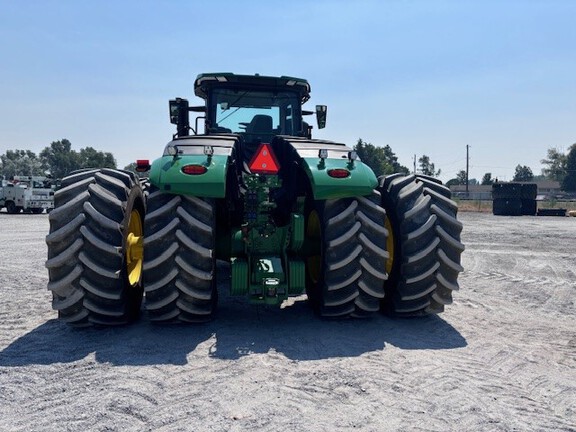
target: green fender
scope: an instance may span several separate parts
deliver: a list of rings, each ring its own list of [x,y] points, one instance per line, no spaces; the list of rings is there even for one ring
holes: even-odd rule
[[[214,156],[208,157],[204,155],[188,155],[179,157],[165,156],[154,161],[151,166],[149,178],[151,184],[166,192],[177,194],[191,195],[202,197],[224,198],[226,193],[226,179],[228,164],[228,156]],[[182,168],[187,165],[198,165],[205,166],[207,170],[204,174],[198,175],[190,175],[182,173]]]
[[[279,136],[274,143],[275,147],[297,159],[309,179],[315,200],[323,200],[370,195],[377,186],[377,179],[373,171],[358,159],[353,160],[353,149],[343,144],[325,140],[310,139],[299,137],[293,137]],[[341,178],[332,177],[328,174],[331,169],[344,169],[350,172],[349,177]]]
[[[311,184],[313,194],[315,200],[321,200],[370,195],[377,186],[377,179],[373,171],[366,165],[358,160],[352,162],[347,159],[335,159],[329,158],[322,160],[318,158],[302,158],[304,169],[307,174]],[[349,171],[350,175],[344,178],[333,178],[327,173],[333,169],[345,169]]]
[[[222,198],[226,197],[226,177],[232,151],[237,140],[236,136],[208,136],[203,135],[178,138],[167,144],[163,156],[152,163],[149,175],[149,180],[151,184],[166,192],[184,195],[192,195],[200,197]],[[188,165],[204,166],[207,170],[203,173],[194,175],[186,174],[181,170]],[[175,157],[169,154],[170,147],[176,152]]]

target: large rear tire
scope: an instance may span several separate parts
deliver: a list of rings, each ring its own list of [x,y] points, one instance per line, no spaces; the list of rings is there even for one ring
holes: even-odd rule
[[[48,289],[52,291],[53,297],[52,307],[58,312],[59,318],[73,326],[86,326],[94,324],[113,325],[125,324],[135,320],[139,315],[143,291],[141,282],[143,258],[142,243],[145,204],[139,182],[131,172],[109,169],[93,169],[73,173],[62,180],[62,187],[54,194],[55,208],[49,213],[50,231],[46,238],[48,249],[48,259],[46,263],[49,273]]]
[[[423,194],[431,198],[430,212],[437,216],[435,229],[440,241],[437,248],[436,253],[440,266],[436,274],[437,289],[432,293],[432,299],[430,309],[435,309],[435,312],[442,312],[445,305],[452,304],[452,292],[459,290],[458,277],[463,270],[461,263],[461,255],[465,248],[460,239],[463,226],[457,219],[458,206],[451,198],[451,191],[438,180],[429,176],[417,175],[417,182],[424,184]]]
[[[387,232],[384,226],[385,212],[379,205],[379,192],[372,197],[366,197],[316,201],[308,213],[306,228],[307,240],[314,251],[307,259],[307,293],[312,306],[319,315],[325,317],[366,317],[378,311],[380,302],[384,296],[384,281],[387,277],[385,269]]]
[[[205,322],[212,319],[217,306],[217,291],[215,273],[215,206],[212,200],[189,196],[184,196],[165,193],[151,186],[148,198],[148,212],[146,216],[145,233],[144,275],[146,298],[146,309],[151,320],[158,322]]]
[[[397,316],[413,316],[443,312],[445,304],[451,303],[451,291],[457,289],[456,278],[460,270],[459,257],[463,247],[459,241],[460,223],[455,220],[455,205],[448,196],[449,192],[437,180],[421,176],[395,174],[381,179],[380,188],[382,195],[382,202],[389,218],[388,225],[391,237],[389,250],[390,258],[387,264],[390,274],[389,278],[385,286],[386,296],[382,304],[384,312]]]

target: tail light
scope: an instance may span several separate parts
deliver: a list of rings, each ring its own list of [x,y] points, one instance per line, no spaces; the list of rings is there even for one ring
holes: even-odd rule
[[[149,160],[137,160],[136,163],[136,168],[135,168],[137,172],[144,172],[149,171],[151,166],[149,162]]]
[[[337,178],[346,178],[350,176],[350,172],[346,169],[339,168],[335,169],[331,169],[327,171],[327,172],[330,177]]]
[[[201,175],[207,172],[207,168],[203,165],[199,165],[193,164],[191,165],[187,165],[183,166],[181,170],[184,174],[191,175]]]

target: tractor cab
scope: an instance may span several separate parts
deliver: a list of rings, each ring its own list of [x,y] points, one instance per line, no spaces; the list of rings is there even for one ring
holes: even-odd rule
[[[204,119],[204,134],[209,135],[234,134],[240,136],[248,154],[253,154],[261,143],[270,143],[274,137],[279,135],[311,138],[312,127],[303,120],[303,116],[314,114],[310,111],[303,111],[302,106],[310,97],[310,86],[306,80],[287,76],[273,77],[254,75],[237,75],[230,73],[199,74],[194,83],[195,95],[205,100],[205,106],[188,107],[188,100],[178,98],[170,101],[171,122],[177,125],[177,133],[175,137],[188,136],[191,129],[194,134],[198,133],[198,121]],[[326,106],[317,105],[318,127],[323,128],[325,124]],[[196,118],[194,129],[189,126],[189,115],[191,111],[205,114]]]

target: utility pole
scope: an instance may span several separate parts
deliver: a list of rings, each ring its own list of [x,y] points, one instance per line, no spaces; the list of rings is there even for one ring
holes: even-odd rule
[[[469,190],[469,145],[466,145],[466,189],[466,195],[468,198]]]
[[[416,174],[416,154],[414,154],[413,163],[413,174]]]

